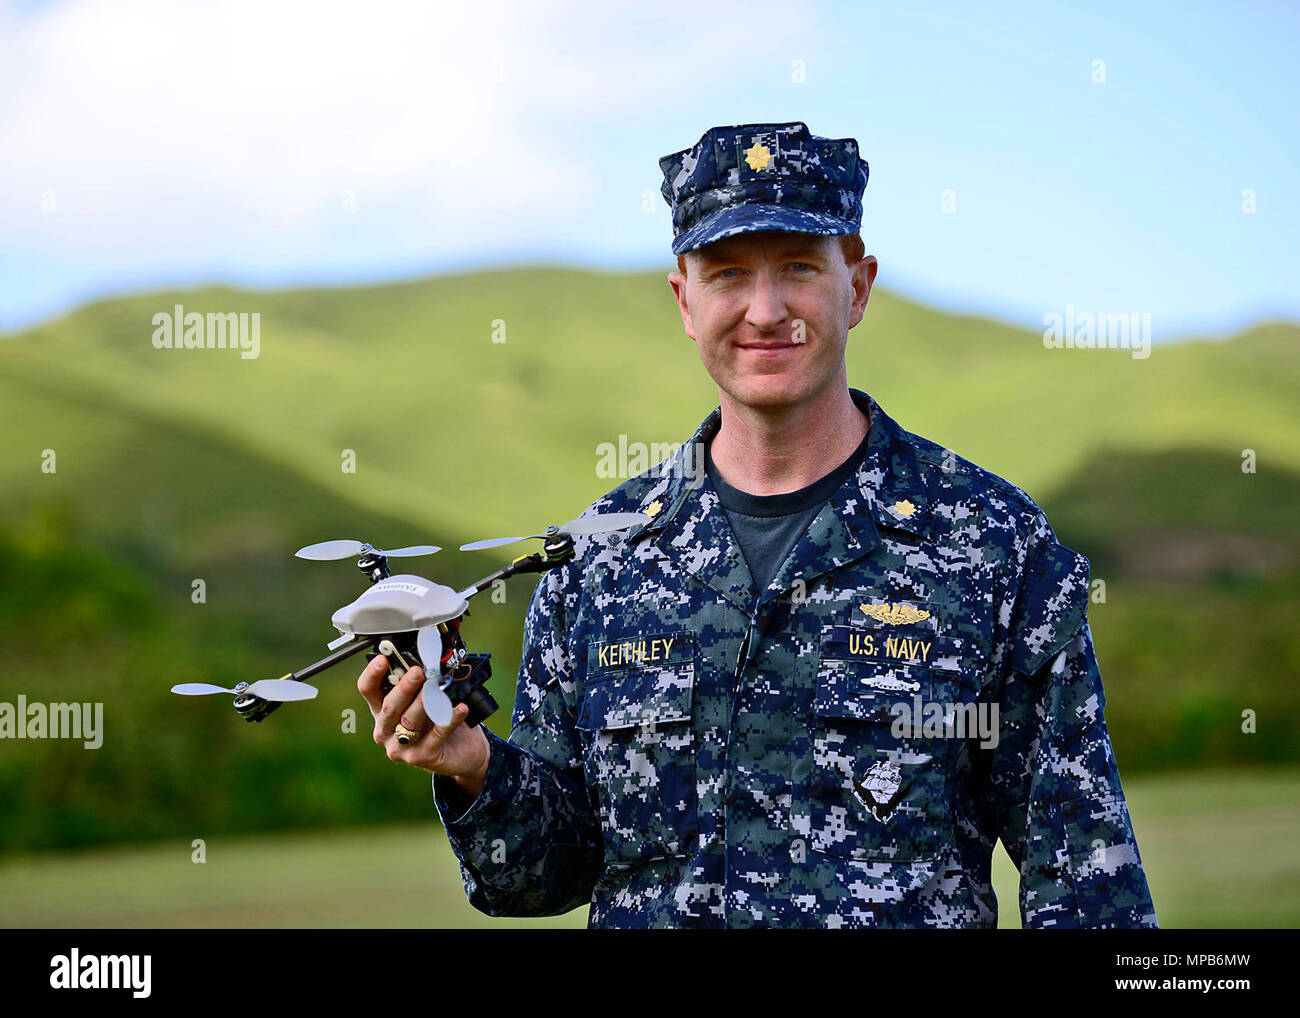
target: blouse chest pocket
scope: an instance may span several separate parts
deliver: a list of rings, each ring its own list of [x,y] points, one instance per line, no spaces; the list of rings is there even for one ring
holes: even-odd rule
[[[698,833],[695,742],[692,721],[696,661],[693,633],[681,632],[603,642],[590,647],[586,687],[576,725],[583,737],[585,778],[598,794],[607,863],[627,864],[658,856],[678,856],[691,853]]]
[[[871,619],[823,628],[813,706],[812,759],[808,797],[811,850],[857,861],[924,862],[940,856],[950,823],[948,772],[952,755],[942,722],[946,705],[957,691],[962,657],[961,640],[904,616],[900,619]]]

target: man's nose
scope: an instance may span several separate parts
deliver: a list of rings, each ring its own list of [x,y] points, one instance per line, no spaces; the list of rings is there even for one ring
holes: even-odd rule
[[[751,290],[746,316],[747,322],[756,329],[763,332],[771,332],[777,329],[786,317],[787,311],[785,300],[779,284],[769,272],[757,272]]]

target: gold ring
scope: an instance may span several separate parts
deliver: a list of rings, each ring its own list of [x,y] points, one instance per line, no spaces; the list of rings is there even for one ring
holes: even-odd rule
[[[399,722],[395,729],[398,742],[403,745],[406,745],[418,738],[422,733],[410,729]]]

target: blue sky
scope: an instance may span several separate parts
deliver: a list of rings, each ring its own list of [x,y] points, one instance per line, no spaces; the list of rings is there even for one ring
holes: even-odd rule
[[[947,309],[974,311],[1037,328],[1051,311],[1150,312],[1154,340],[1233,330],[1266,318],[1300,319],[1295,240],[1300,222],[1300,12],[1289,4],[1083,4],[767,3],[715,6],[573,2],[442,4],[87,1],[0,3],[0,329],[16,329],[101,295],[216,282],[256,287],[377,281],[498,264],[564,263],[608,269],[671,269],[669,212],[659,196],[658,157],[690,145],[712,125],[801,119],[818,135],[857,138],[871,167],[862,234],[881,264],[878,285]]]

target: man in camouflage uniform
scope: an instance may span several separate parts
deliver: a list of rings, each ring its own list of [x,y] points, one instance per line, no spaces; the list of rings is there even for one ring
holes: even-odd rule
[[[1156,920],[1103,716],[1104,696],[1087,618],[1088,560],[1058,543],[1041,509],[1021,489],[901,427],[866,393],[848,389],[843,352],[848,330],[862,318],[876,262],[840,242],[859,230],[868,168],[853,140],[817,138],[797,123],[713,128],[693,147],[661,159],[678,256],[696,252],[687,276],[671,276],[685,325],[719,387],[721,405],[666,463],[621,485],[591,506],[591,513],[642,511],[650,520],[621,533],[578,538],[574,561],[543,575],[529,604],[510,740],[478,728],[428,726],[411,679],[380,701],[381,660],[360,677],[388,755],[434,771],[433,791],[472,905],[489,915],[553,916],[589,903],[591,927],[994,927],[991,854],[1000,837],[1020,872],[1020,911],[1026,927],[1155,927]],[[776,419],[801,431],[767,430],[814,463],[783,459],[744,428]],[[398,720],[426,733],[413,747],[398,747],[391,736]]]

